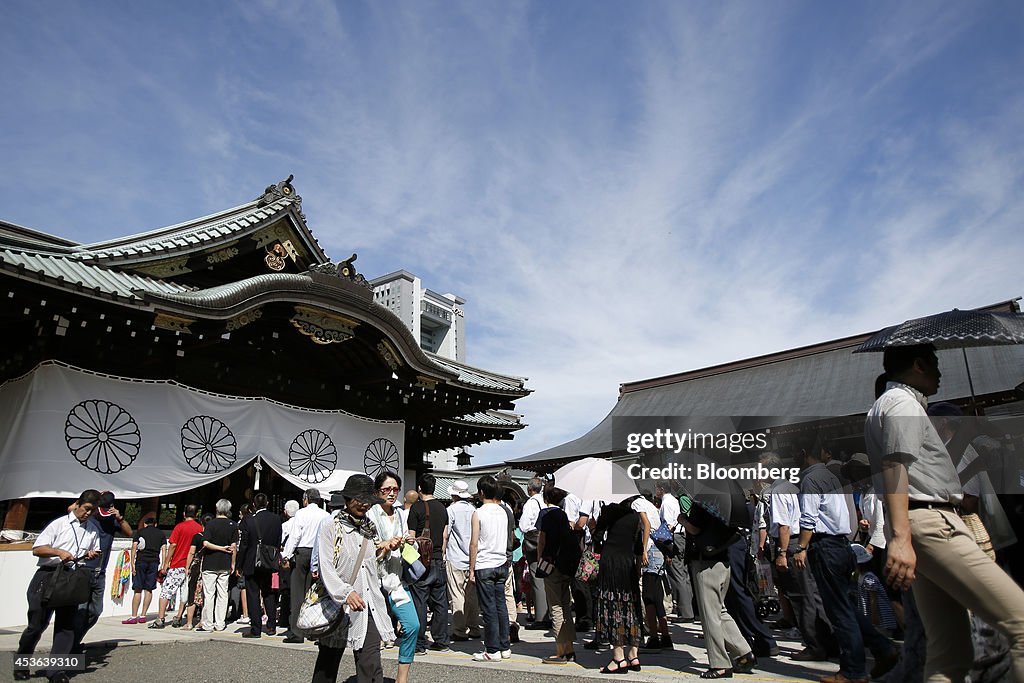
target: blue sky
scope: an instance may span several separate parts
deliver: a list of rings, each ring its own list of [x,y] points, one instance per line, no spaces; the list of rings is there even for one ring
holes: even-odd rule
[[[359,252],[359,268],[370,277],[403,268],[418,274],[429,288],[466,297],[469,363],[529,378],[535,394],[518,404],[531,426],[511,442],[475,448],[478,462],[529,454],[583,434],[616,402],[618,384],[854,334],[950,308],[979,306],[1024,294],[1021,278],[1024,170],[1024,7],[1020,2],[935,3],[459,2],[7,2],[1,27],[0,218],[85,242],[171,224],[251,200],[266,186],[293,173],[310,225],[333,259]]]

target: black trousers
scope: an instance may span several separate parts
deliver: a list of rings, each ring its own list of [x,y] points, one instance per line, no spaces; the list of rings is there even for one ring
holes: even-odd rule
[[[290,628],[293,634],[299,634],[296,624],[302,602],[312,582],[311,570],[310,568],[312,549],[299,547],[295,550],[292,560],[290,583],[291,592],[290,599]]]
[[[31,580],[27,592],[28,612],[27,616],[28,624],[19,641],[18,654],[29,655],[33,653],[42,635],[47,629],[52,618],[54,618],[54,632],[52,648],[50,654],[54,656],[70,654],[75,643],[75,629],[78,606],[74,605],[53,609],[42,603],[42,591],[46,582],[52,577],[53,570],[39,568]],[[61,670],[51,669],[46,672],[47,677],[52,677]]]
[[[271,590],[273,572],[267,571],[258,571],[252,575],[245,575],[246,596],[250,618],[250,634],[261,635],[262,625],[261,613],[265,610],[267,617],[266,632],[273,634],[276,629],[278,595]]]
[[[767,626],[757,617],[752,597],[746,583],[746,572],[748,553],[748,543],[746,538],[742,538],[729,548],[729,556],[731,572],[730,581],[730,588],[726,595],[724,603],[727,611],[733,618],[742,634],[755,652],[766,652],[778,645]]]
[[[276,623],[280,624],[285,628],[290,630],[291,624],[291,588],[290,584],[291,578],[291,568],[287,569],[280,569],[278,572],[279,581],[278,602],[280,613]]]
[[[368,620],[366,634],[362,648],[353,651],[356,667],[356,677],[358,683],[384,683],[383,670],[381,660],[381,640],[371,613],[367,612],[366,616]],[[312,683],[336,683],[341,659],[344,653],[344,648],[333,648],[320,645],[317,659],[314,668]],[[347,631],[347,623],[343,628]]]

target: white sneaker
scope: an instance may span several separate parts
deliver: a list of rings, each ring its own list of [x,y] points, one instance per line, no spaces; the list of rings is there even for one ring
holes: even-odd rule
[[[511,649],[507,649],[509,650],[504,650],[500,652],[500,655],[502,659],[510,659],[512,655],[512,653]]]
[[[250,623],[250,619],[246,617],[239,617],[241,618],[237,619],[236,623],[240,625],[249,625]]]
[[[500,662],[502,658],[502,654],[497,652],[495,653],[489,653],[485,651],[474,654],[472,658],[474,661],[485,662]]]

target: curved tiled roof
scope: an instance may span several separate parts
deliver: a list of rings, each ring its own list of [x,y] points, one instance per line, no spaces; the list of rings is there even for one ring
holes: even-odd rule
[[[141,301],[140,292],[151,292],[163,294],[179,294],[190,291],[190,287],[171,282],[163,281],[140,275],[112,270],[80,262],[70,257],[27,250],[8,249],[0,249],[0,268],[23,278],[31,274],[31,279],[40,280],[57,287],[89,290],[96,294]]]
[[[484,426],[494,428],[520,429],[527,426],[520,421],[521,416],[515,413],[495,410],[488,410],[445,420],[453,423]]]
[[[426,356],[436,364],[459,375],[459,381],[483,388],[519,393],[524,390],[526,378],[502,375],[470,366],[427,352]]]
[[[299,207],[301,200],[296,197],[286,197],[262,206],[256,201],[214,214],[144,233],[76,247],[73,251],[74,257],[83,261],[104,262],[133,261],[162,257],[173,253],[208,247],[213,242],[222,242],[244,234],[254,227],[294,206]],[[318,250],[320,246],[311,238]],[[325,258],[321,251],[320,257]]]

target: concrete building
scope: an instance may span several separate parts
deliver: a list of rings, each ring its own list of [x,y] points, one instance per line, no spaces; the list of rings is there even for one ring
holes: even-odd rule
[[[463,307],[465,300],[451,293],[440,294],[424,287],[420,278],[405,270],[401,270],[370,280],[374,293],[374,301],[395,313],[419,341],[422,350],[459,362],[465,362],[465,323]]]

